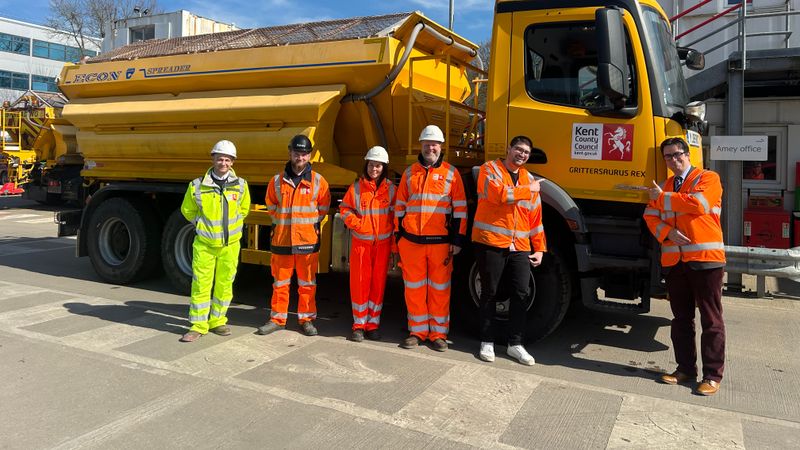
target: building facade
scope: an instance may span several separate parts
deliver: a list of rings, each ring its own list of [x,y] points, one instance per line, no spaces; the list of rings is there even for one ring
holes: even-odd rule
[[[191,36],[237,30],[234,24],[224,23],[198,16],[186,10],[151,15],[143,11],[141,16],[131,17],[114,21],[105,25],[105,37],[102,43],[102,51],[104,52],[136,42],[153,39],[164,39]]]
[[[27,91],[58,92],[56,81],[65,63],[79,61],[82,55],[71,36],[67,33],[43,26],[0,17],[0,101],[14,101]],[[95,56],[100,49],[101,40],[89,38],[86,53],[90,56]]]

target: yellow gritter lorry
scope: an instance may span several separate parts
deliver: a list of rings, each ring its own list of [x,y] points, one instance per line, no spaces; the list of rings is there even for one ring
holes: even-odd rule
[[[646,312],[659,267],[641,217],[647,194],[638,188],[667,176],[657,145],[665,137],[684,136],[691,142],[695,165],[701,165],[699,134],[688,129],[702,124],[701,105],[689,104],[679,53],[689,67],[698,66],[702,56],[688,49],[675,49],[666,16],[654,0],[497,1],[488,74],[482,71],[475,45],[416,12],[263,28],[132,44],[63,69],[58,86],[69,100],[62,113],[74,134],[60,133],[62,139],[73,139],[83,160],[82,209],[59,214],[60,234],[78,234],[78,256],[89,256],[97,273],[107,282],[128,283],[150,276],[161,266],[179,289],[187,290],[190,281],[192,228],[177,210],[187,183],[209,167],[208,149],[219,139],[233,140],[239,152],[235,170],[249,181],[255,203],[264,198],[266,180],[283,169],[291,136],[306,133],[315,144],[312,161],[339,199],[361,170],[365,150],[379,144],[390,150],[391,170],[396,177],[417,155],[416,137],[425,125],[438,124],[446,133],[446,158],[461,170],[468,189],[475,197],[471,171],[487,160],[503,156],[509,138],[519,134],[530,135],[535,145],[528,169],[543,177],[544,219],[550,251],[544,265],[533,273],[536,295],[529,307],[529,338],[541,338],[557,327],[573,298],[592,308]],[[322,227],[320,271],[347,270],[348,235],[334,208]],[[241,262],[268,265],[270,219],[257,203],[247,220]],[[468,250],[456,262],[456,285],[467,286],[453,301],[454,307],[474,305],[481,286]],[[486,114],[474,105],[478,87],[487,90]]]

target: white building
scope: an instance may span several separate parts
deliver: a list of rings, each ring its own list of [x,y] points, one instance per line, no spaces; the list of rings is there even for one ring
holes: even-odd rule
[[[77,62],[82,56],[71,36],[67,33],[43,26],[0,17],[0,102],[15,100],[28,90],[52,92],[59,92],[55,82],[66,62]],[[89,56],[95,56],[100,48],[100,39],[91,38],[87,40],[88,46],[86,50]]]
[[[195,15],[185,10],[175,12],[151,15],[145,14],[139,16],[122,19],[106,24],[105,29],[105,37],[102,43],[102,51],[104,52],[136,42],[145,40],[174,38],[237,30],[234,24],[223,23]]]
[[[747,5],[745,27],[747,68],[744,75],[743,135],[767,135],[769,156],[766,162],[742,162],[742,199],[746,208],[748,195],[770,195],[783,196],[785,211],[800,210],[800,199],[796,195],[800,181],[796,175],[796,165],[800,159],[800,60],[800,16],[786,13],[800,9],[800,0],[754,0]],[[702,72],[686,71],[691,95],[707,103],[708,136],[726,135],[726,77],[731,60],[738,64],[739,37],[739,9],[731,11],[705,25],[700,25],[714,16],[740,4],[742,0],[714,0],[681,17],[673,25],[679,46],[692,47],[705,53],[706,67]],[[673,17],[697,4],[701,0],[658,0],[668,15]],[[707,165],[714,170],[721,170],[725,163],[710,160]],[[700,28],[681,36],[696,26]],[[707,145],[710,140],[707,136],[703,143]],[[720,31],[708,37],[715,29]]]

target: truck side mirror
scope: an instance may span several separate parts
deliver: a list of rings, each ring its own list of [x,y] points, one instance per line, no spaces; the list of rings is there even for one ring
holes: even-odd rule
[[[597,77],[598,87],[612,103],[616,109],[621,109],[630,94],[629,79],[625,33],[621,10],[614,8],[600,8],[595,13],[598,44],[598,60]]]
[[[687,68],[694,70],[702,70],[705,66],[704,54],[701,52],[694,49],[683,47],[678,47],[677,49],[678,55],[681,60],[685,61]]]

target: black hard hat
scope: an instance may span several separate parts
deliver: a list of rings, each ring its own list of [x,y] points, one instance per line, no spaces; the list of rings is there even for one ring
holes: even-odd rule
[[[303,135],[295,135],[292,139],[289,145],[289,150],[308,153],[312,151],[312,145],[311,141],[307,136]]]

